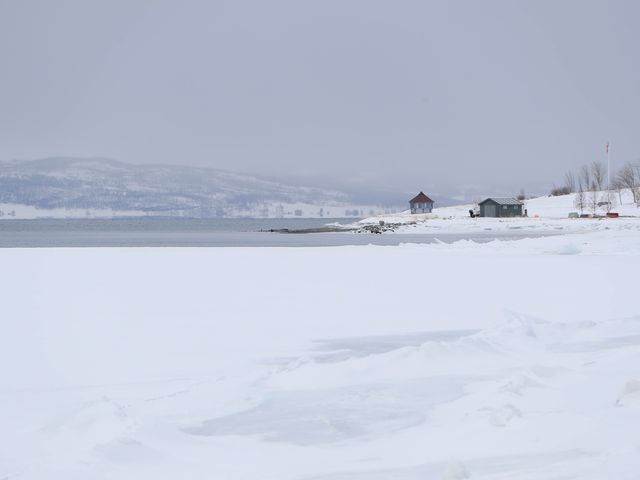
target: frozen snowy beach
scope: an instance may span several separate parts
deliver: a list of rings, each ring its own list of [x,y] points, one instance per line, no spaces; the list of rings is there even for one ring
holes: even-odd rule
[[[501,242],[316,248],[0,249],[3,323],[0,356],[0,478],[5,479],[341,479],[637,479],[640,468],[640,316],[637,275],[640,270],[640,225],[632,218],[600,222],[596,231]]]
[[[640,1],[392,1],[8,0],[0,1],[0,349],[0,480],[640,480]]]

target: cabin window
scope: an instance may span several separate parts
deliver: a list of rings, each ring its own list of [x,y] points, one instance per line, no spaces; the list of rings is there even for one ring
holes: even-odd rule
[[[508,208],[507,205],[503,205],[503,210],[506,210]]]

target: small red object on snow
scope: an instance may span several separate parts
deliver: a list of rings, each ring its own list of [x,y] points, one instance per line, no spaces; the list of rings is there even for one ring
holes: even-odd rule
[[[619,213],[617,212],[607,212],[606,216],[610,218],[617,218],[619,217]]]

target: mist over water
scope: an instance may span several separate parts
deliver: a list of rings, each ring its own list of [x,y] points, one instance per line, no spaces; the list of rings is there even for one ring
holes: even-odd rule
[[[345,188],[365,198],[399,196],[422,189],[443,196],[479,191],[486,194],[514,194],[522,188],[535,194],[547,191],[569,169],[604,158],[604,143],[611,138],[614,165],[639,158],[640,68],[637,61],[639,3],[627,1],[429,1],[381,2],[377,1],[269,2],[115,0],[108,2],[25,0],[0,4],[0,55],[4,61],[0,84],[0,160],[47,158],[51,156],[106,157],[126,162],[204,166],[267,176],[279,180],[304,179],[306,184]]]

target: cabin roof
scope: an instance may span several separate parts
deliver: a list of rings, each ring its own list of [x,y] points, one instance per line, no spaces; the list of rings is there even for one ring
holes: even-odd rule
[[[514,198],[502,197],[491,197],[486,199],[479,203],[479,205],[485,204],[486,203],[492,201],[499,205],[523,205],[523,202],[520,201]]]
[[[410,204],[417,203],[434,203],[432,199],[431,199],[421,191],[421,192],[409,201]]]

